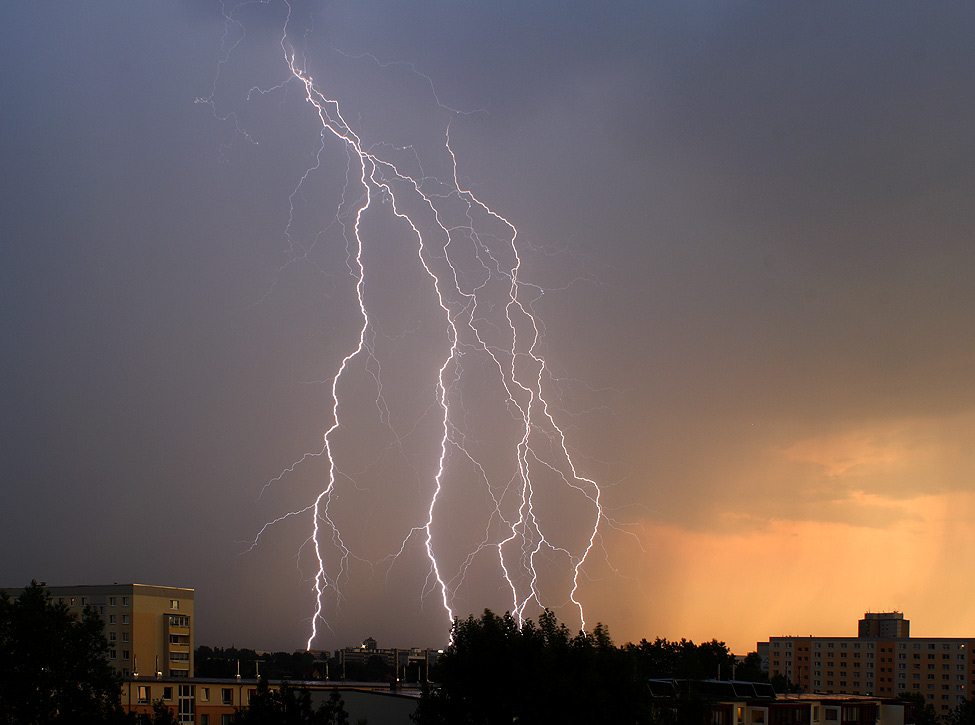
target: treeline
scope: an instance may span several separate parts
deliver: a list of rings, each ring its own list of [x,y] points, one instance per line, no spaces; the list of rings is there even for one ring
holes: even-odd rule
[[[716,640],[699,644],[685,639],[673,642],[661,638],[617,647],[605,627],[599,623],[592,632],[571,633],[549,610],[542,613],[537,624],[529,619],[520,626],[510,614],[498,616],[487,609],[479,619],[472,617],[454,623],[451,644],[437,662],[438,687],[424,692],[414,720],[420,725],[519,723],[523,725],[609,722],[632,723],[663,723],[671,713],[656,710],[646,681],[661,678],[686,680],[727,679],[765,680],[757,656],[736,667],[736,660],[725,644]]]
[[[286,679],[308,681],[324,679],[328,661],[307,651],[263,653],[259,653],[252,649],[230,647],[225,648],[202,645],[196,648],[194,654],[194,673],[195,677],[214,678],[233,678],[239,673],[244,679],[255,679],[259,676],[273,680]]]
[[[224,678],[235,677],[238,673],[245,679],[255,679],[259,676],[272,680],[290,680],[303,681],[340,680],[371,682],[389,682],[395,680],[396,672],[383,657],[375,654],[363,662],[348,662],[343,665],[339,658],[305,651],[262,653],[249,649],[211,647],[203,645],[196,648],[194,656],[194,677]],[[417,675],[414,667],[410,674]]]

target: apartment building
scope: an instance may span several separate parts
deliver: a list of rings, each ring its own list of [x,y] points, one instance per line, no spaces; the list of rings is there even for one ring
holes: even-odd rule
[[[830,694],[853,694],[892,698],[902,692],[921,693],[939,714],[945,714],[975,692],[975,638],[910,637],[910,622],[899,612],[868,613],[860,620],[856,637],[783,636],[770,638],[768,643],[759,643],[760,651],[768,651],[769,676],[781,675],[801,688],[803,692]]]
[[[185,588],[131,584],[62,586],[50,587],[42,583],[54,601],[64,605],[78,617],[87,605],[95,609],[105,623],[111,665],[125,677],[143,675],[179,678],[192,676],[194,644],[194,590]],[[23,589],[6,589],[12,598],[18,596]]]

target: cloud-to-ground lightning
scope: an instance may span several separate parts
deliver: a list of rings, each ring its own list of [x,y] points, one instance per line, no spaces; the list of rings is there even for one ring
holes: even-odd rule
[[[223,112],[215,98],[223,67],[231,62],[245,37],[244,12],[279,10],[280,79],[265,86],[251,86],[246,100],[299,97],[318,131],[314,149],[287,196],[291,205],[283,235],[291,264],[308,260],[312,247],[330,242],[341,246],[355,320],[337,366],[317,383],[328,389],[322,447],[304,454],[264,487],[285,485],[290,474],[310,461],[322,461],[326,478],[305,504],[268,522],[253,541],[256,546],[271,526],[288,519],[310,518],[310,532],[300,557],[311,562],[314,609],[306,646],[311,648],[330,619],[325,610],[339,602],[354,566],[391,569],[408,550],[422,550],[428,571],[417,583],[418,596],[442,604],[446,631],[453,618],[494,602],[459,610],[468,578],[492,576],[503,605],[521,620],[540,607],[570,610],[584,629],[586,623],[581,594],[584,568],[607,520],[599,484],[582,473],[572,454],[553,402],[553,377],[542,351],[543,328],[534,307],[544,290],[524,281],[522,244],[515,224],[486,203],[463,180],[451,135],[451,122],[459,113],[441,104],[428,77],[409,66],[406,70],[426,86],[439,126],[437,148],[376,139],[364,118],[344,115],[342,100],[330,94],[327,69],[316,68],[307,47],[307,28],[296,21],[293,0],[254,0],[236,4],[224,2],[224,50],[211,95],[201,99],[252,144],[258,137],[236,113]],[[380,558],[361,553],[350,541],[341,499],[359,489],[363,473],[344,464],[349,448],[369,448],[370,442],[349,438],[366,412],[389,433],[367,460],[376,461],[394,448],[416,475],[415,506],[403,510],[399,542]],[[377,269],[390,242],[408,240],[419,286],[412,293],[424,311],[423,336],[408,348],[421,372],[415,386],[427,402],[413,405],[411,414],[396,413],[388,397],[384,352],[395,338],[419,334],[407,325],[393,334],[376,318],[375,301],[387,293]],[[342,176],[341,189],[332,200],[314,203],[313,179],[325,174]],[[314,233],[305,232],[298,220],[309,206],[330,210]],[[436,432],[419,452],[420,429]],[[334,165],[337,152],[346,160],[340,169]],[[371,56],[359,60],[387,68]],[[371,390],[363,406],[363,380]]]

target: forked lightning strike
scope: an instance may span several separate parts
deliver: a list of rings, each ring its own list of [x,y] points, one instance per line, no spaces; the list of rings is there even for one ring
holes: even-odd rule
[[[322,624],[329,626],[324,607],[329,590],[338,601],[352,561],[368,561],[350,548],[332,511],[342,478],[335,434],[342,428],[342,385],[353,366],[364,365],[376,382],[376,401],[382,422],[392,430],[373,344],[376,332],[366,295],[371,273],[363,252],[376,241],[363,229],[367,215],[389,213],[407,227],[442,318],[446,355],[432,377],[435,390],[431,404],[439,407],[440,434],[432,468],[424,474],[428,483],[419,521],[405,522],[403,543],[385,558],[390,566],[412,545],[420,545],[429,561],[429,573],[418,587],[422,598],[433,596],[442,603],[448,624],[456,614],[457,595],[478,558],[493,557],[499,582],[513,614],[522,622],[531,608],[572,606],[585,629],[585,615],[579,595],[584,564],[595,546],[605,519],[599,485],[578,471],[545,389],[552,379],[540,349],[541,327],[531,308],[541,289],[521,281],[522,263],[516,227],[462,185],[450,133],[450,116],[458,113],[434,101],[447,117],[440,135],[450,178],[432,178],[402,162],[401,148],[364,140],[343,115],[337,98],[330,98],[311,76],[301,33],[292,30],[292,0],[280,0],[286,12],[280,40],[286,78],[270,89],[252,88],[247,99],[298,87],[321,128],[321,144],[290,194],[291,214],[283,236],[291,243],[294,201],[310,177],[322,170],[322,152],[332,144],[343,145],[352,163],[345,172],[345,186],[333,222],[346,230],[348,272],[353,276],[359,319],[357,338],[349,340],[347,352],[330,378],[331,414],[321,451],[306,453],[263,487],[277,483],[307,460],[325,458],[329,479],[309,504],[266,523],[252,544],[256,546],[269,527],[287,519],[311,514],[311,533],[306,543],[313,550],[315,607],[306,647],[311,648]],[[448,568],[443,533],[451,526],[452,513],[443,502],[460,478],[468,488],[473,477],[491,502],[477,543]],[[505,473],[478,442],[471,420],[478,416],[465,399],[493,386],[497,405],[517,430],[500,459],[511,462]],[[246,5],[273,5],[272,0],[255,0],[234,5],[224,3],[225,51],[214,80],[215,93],[222,70],[244,37],[239,12]],[[572,524],[561,519],[552,498],[578,500],[588,513]],[[544,582],[556,565],[564,570],[562,595],[553,594]],[[213,95],[200,101],[210,104],[219,118],[233,120],[241,134],[253,142],[235,114],[218,115]],[[561,529],[575,527],[574,542]],[[477,388],[471,381],[475,375],[483,378]],[[240,36],[230,43],[233,28]]]

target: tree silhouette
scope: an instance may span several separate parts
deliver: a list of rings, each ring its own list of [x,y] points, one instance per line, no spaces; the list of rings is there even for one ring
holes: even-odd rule
[[[318,708],[313,708],[309,691],[304,687],[296,687],[287,682],[283,682],[278,690],[272,690],[265,678],[261,678],[255,693],[251,698],[249,707],[237,709],[233,719],[234,725],[347,725],[348,717],[343,701],[337,690],[333,690],[328,701],[320,704]]]
[[[450,645],[439,659],[440,688],[425,691],[413,719],[419,725],[509,725],[514,722],[524,725],[546,725],[550,723],[649,722],[648,692],[628,654],[614,645],[607,629],[600,623],[591,633],[583,632],[573,635],[548,609],[542,613],[537,624],[528,619],[520,628],[510,613],[499,616],[486,609],[481,617],[455,621]]]
[[[34,581],[14,601],[4,592],[0,592],[0,724],[42,723],[121,722],[125,720],[120,704],[121,679],[110,664],[102,620],[92,608],[86,607],[80,619],[73,616],[65,605],[53,603],[48,592]]]

